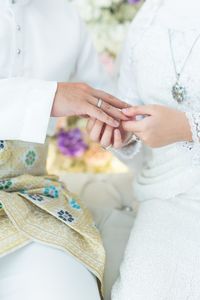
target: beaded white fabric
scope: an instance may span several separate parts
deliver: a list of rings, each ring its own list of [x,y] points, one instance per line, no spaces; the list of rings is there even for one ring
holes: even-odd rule
[[[170,48],[168,33],[169,27],[172,34],[172,41],[177,70],[181,70],[184,62],[192,46],[200,31],[200,18],[198,17],[197,8],[200,4],[197,0],[192,0],[191,2],[179,0],[147,0],[140,12],[132,24],[129,32],[122,59],[122,64],[119,82],[119,96],[131,104],[159,104],[171,107],[186,112],[187,116],[196,114],[200,109],[200,78],[199,65],[197,61],[200,57],[200,39],[191,54],[184,70],[181,76],[181,84],[186,87],[187,93],[187,100],[180,105],[173,99],[171,90],[176,81],[176,76],[173,65]],[[194,138],[193,143],[187,142],[176,143],[178,149],[191,157],[192,162],[197,163],[197,158],[200,147],[196,144],[200,144],[200,139]],[[194,118],[189,118],[190,123],[193,136],[198,136],[199,132],[196,131],[198,127],[194,123]],[[188,19],[187,15],[190,12],[192,16],[192,20]],[[200,122],[200,118],[195,117],[195,122]],[[126,148],[122,151],[126,156]],[[130,154],[130,145],[127,153]],[[137,147],[137,151],[133,150],[136,154],[138,151]],[[181,13],[179,9],[181,6]]]
[[[133,142],[121,149],[120,151],[118,150],[113,149],[112,152],[116,153],[118,155],[123,159],[131,159],[135,157],[135,155],[139,153],[141,149],[142,145],[142,142],[140,141],[137,141]]]
[[[182,143],[182,147],[186,149],[186,151],[191,152],[192,154],[192,164],[199,164],[200,162],[200,113],[196,112],[186,112],[186,115],[191,129],[193,142],[186,142]]]
[[[199,186],[200,168],[200,75],[199,67],[200,61],[200,40],[196,45],[180,78],[180,83],[187,89],[187,99],[182,104],[178,104],[172,97],[172,88],[176,81],[176,76],[173,65],[170,49],[168,30],[172,31],[172,42],[177,70],[181,70],[183,63],[200,31],[200,20],[199,16],[200,6],[199,0],[147,0],[140,12],[132,24],[128,35],[122,59],[122,64],[119,82],[119,93],[121,97],[131,104],[157,104],[167,106],[185,112],[189,122],[193,136],[193,142],[181,142],[157,149],[147,149],[148,157],[144,159],[143,169],[136,178],[134,184],[134,195],[140,201],[142,206],[150,200],[155,199],[170,201],[178,195],[187,195]],[[138,294],[132,287],[134,286],[135,263],[139,253],[134,257],[135,250],[140,242],[140,235],[136,244],[134,234],[130,239],[123,263],[121,267],[121,275],[114,287],[111,300],[127,300],[152,299],[156,300],[167,299],[164,295],[152,298],[143,287],[142,294]],[[143,274],[149,274],[149,269],[143,268]],[[145,256],[142,256],[140,263],[144,262]],[[137,280],[141,274],[139,272],[136,276]],[[199,201],[200,194],[196,195]],[[144,227],[145,219],[144,223],[140,229]],[[151,216],[148,211],[147,215]]]
[[[193,141],[197,143],[200,143],[200,111],[198,114],[198,112],[196,113],[186,113],[186,115],[188,119],[191,129],[192,133]]]

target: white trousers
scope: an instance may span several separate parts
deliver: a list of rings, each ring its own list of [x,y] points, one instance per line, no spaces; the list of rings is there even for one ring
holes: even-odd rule
[[[186,195],[183,194],[168,200],[154,199],[141,203],[140,207],[129,241],[121,269],[121,276],[113,288],[112,300],[200,300],[200,195],[199,188]]]
[[[66,252],[33,242],[29,245],[19,250],[0,259],[0,299],[3,300],[60,300],[100,300],[96,278],[82,265],[74,258]]]

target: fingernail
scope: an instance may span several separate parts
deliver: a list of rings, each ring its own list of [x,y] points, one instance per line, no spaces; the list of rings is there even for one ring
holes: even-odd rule
[[[127,113],[128,112],[128,108],[126,108],[122,109],[123,114],[124,113]]]
[[[115,127],[119,127],[120,123],[118,121],[114,121],[114,125]]]

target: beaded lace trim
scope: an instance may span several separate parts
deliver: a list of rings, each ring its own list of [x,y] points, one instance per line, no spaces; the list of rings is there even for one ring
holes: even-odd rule
[[[125,147],[119,150],[114,149],[116,150],[113,151],[121,157],[121,158],[126,159],[130,159],[134,157],[135,155],[139,153],[142,147],[142,142],[140,141],[136,141],[134,142],[133,142]]]
[[[181,147],[185,149],[187,152],[192,154],[192,163],[195,164],[199,164],[200,162],[200,113],[198,113],[186,112],[186,116],[187,118],[191,129],[193,142],[183,142],[181,143]]]
[[[192,134],[193,142],[198,143],[200,143],[200,113],[192,113],[188,112],[187,111],[186,116],[189,122],[191,129]]]

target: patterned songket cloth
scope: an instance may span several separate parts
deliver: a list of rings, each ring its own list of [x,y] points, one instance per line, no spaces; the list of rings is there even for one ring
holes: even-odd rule
[[[90,270],[98,279],[101,284],[102,282],[104,270],[105,255],[101,240],[99,233],[89,212],[77,198],[77,197],[69,192],[64,184],[55,176],[48,175],[46,171],[46,161],[48,146],[48,142],[44,145],[15,141],[0,141],[0,257],[16,250],[33,241],[38,241],[58,248],[69,252]]]

